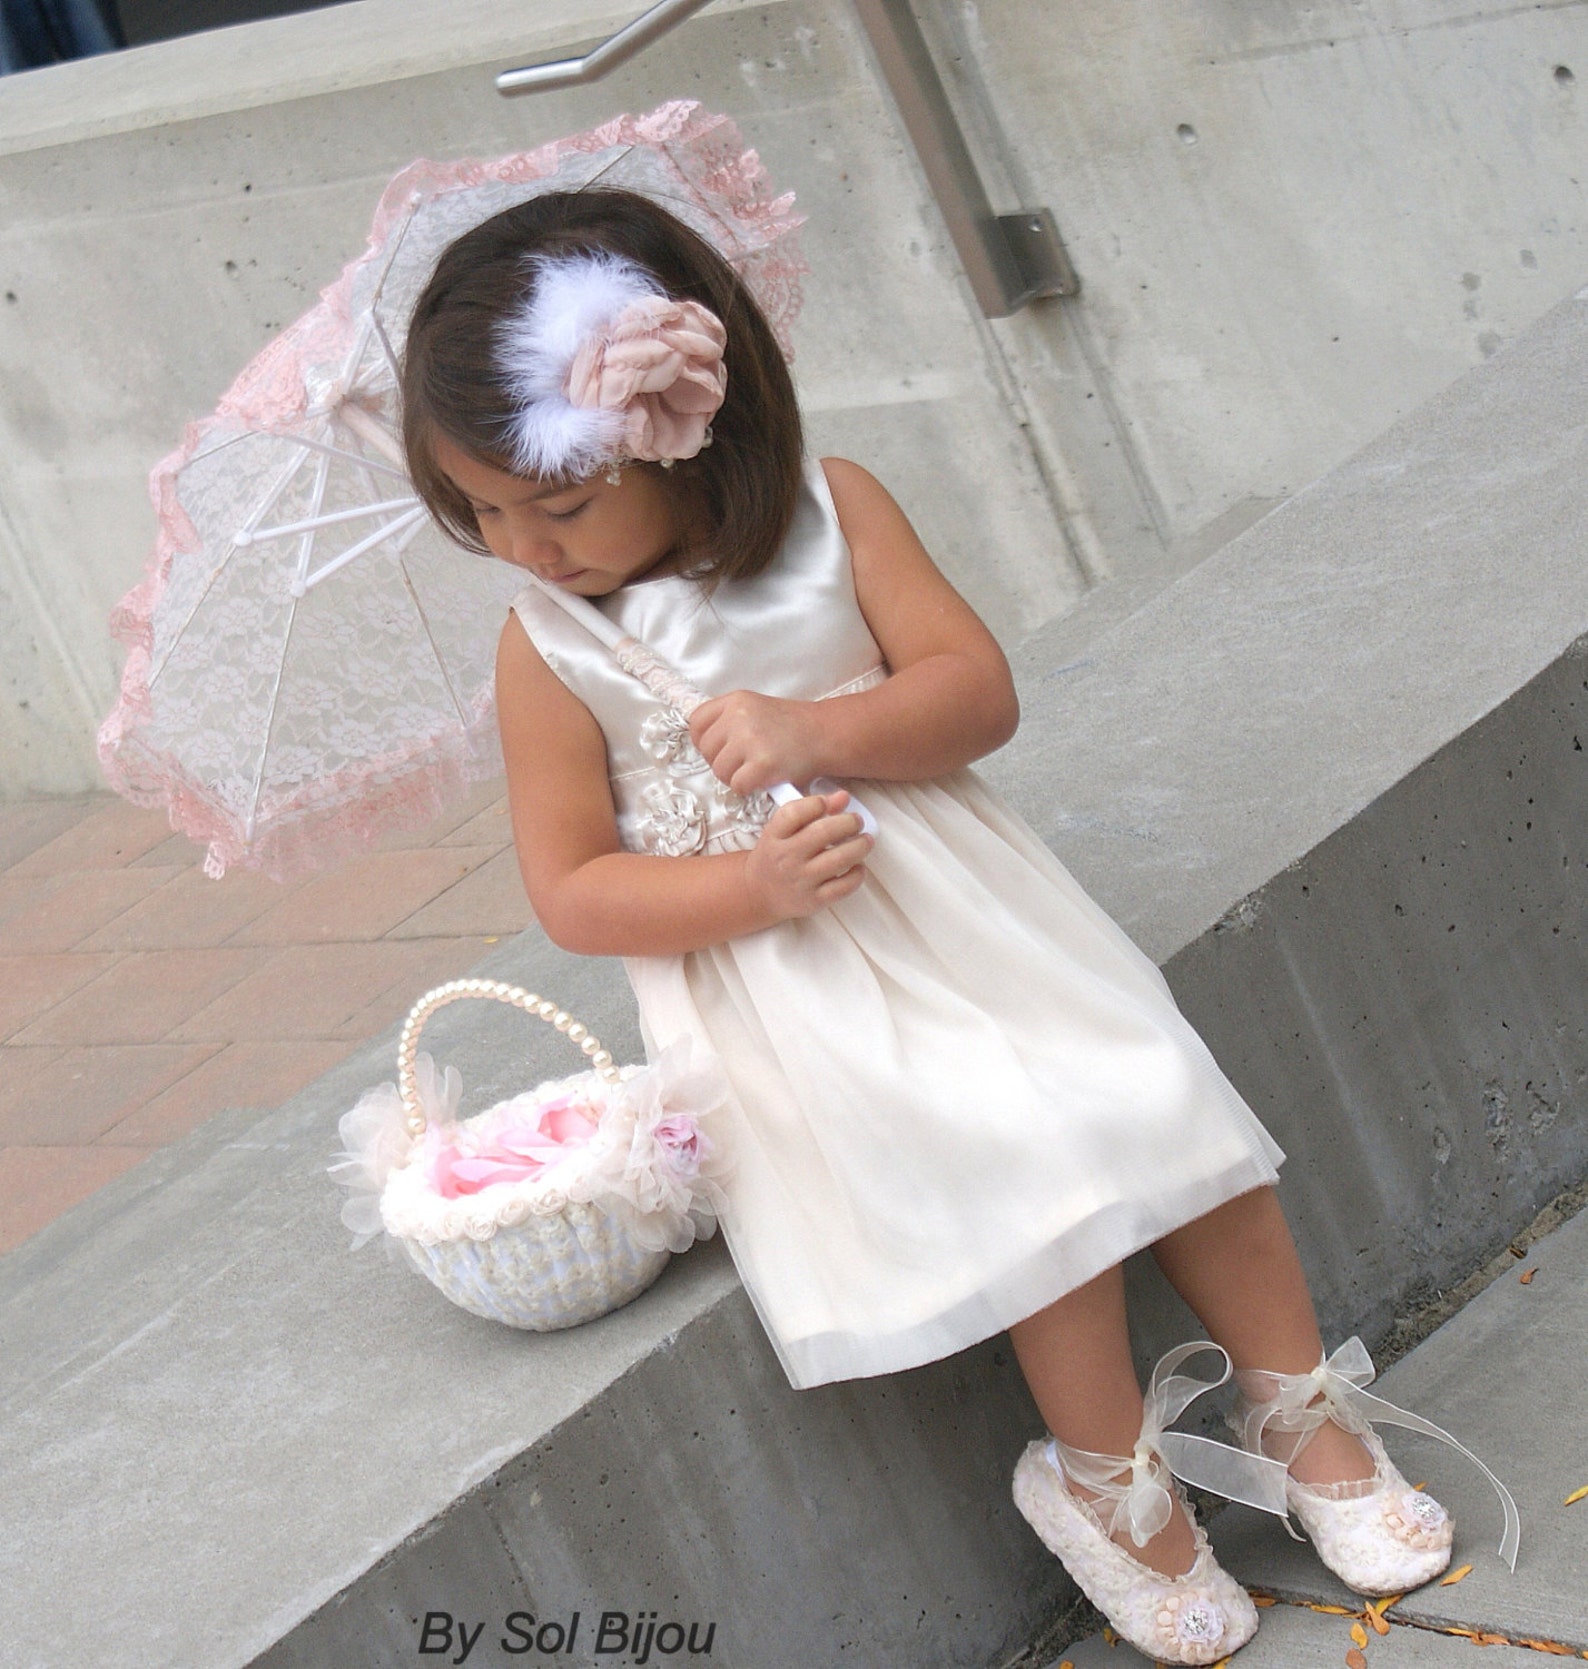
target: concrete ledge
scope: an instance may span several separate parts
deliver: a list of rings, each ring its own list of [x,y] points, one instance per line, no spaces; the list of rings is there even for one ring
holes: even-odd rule
[[[1012,1518],[1006,1473],[1036,1419],[998,1341],[916,1373],[793,1397],[782,1385],[718,1248],[689,1256],[631,1308],[572,1334],[527,1339],[478,1324],[372,1257],[345,1256],[323,1167],[339,1111],[390,1067],[381,1044],[267,1119],[221,1121],[125,1178],[0,1263],[5,1422],[0,1451],[16,1533],[0,1546],[9,1654],[18,1665],[414,1663],[425,1611],[505,1627],[505,1612],[619,1611],[721,1625],[719,1660],[747,1669],[789,1664],[999,1664],[1066,1599],[1063,1578]],[[1028,725],[995,772],[1095,893],[1168,965],[1189,1010],[1297,1159],[1286,1182],[1330,1324],[1379,1337],[1396,1307],[1509,1235],[1559,1177],[1588,1165],[1580,988],[1583,662],[1569,651],[1588,627],[1579,574],[1588,485],[1578,461],[1588,418],[1588,306],[1567,302],[1523,341],[1089,644],[1068,623],[1023,656]],[[532,935],[493,958],[492,971],[531,973],[631,1056],[637,1044],[614,968],[562,957]],[[451,1032],[481,1099],[552,1070],[554,1037],[530,1043],[495,1013],[459,1018]],[[1183,1320],[1140,1270],[1144,1346],[1183,1336]]]

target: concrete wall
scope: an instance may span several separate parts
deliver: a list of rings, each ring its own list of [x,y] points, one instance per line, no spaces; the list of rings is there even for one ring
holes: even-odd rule
[[[633,11],[615,0],[361,0],[11,78],[0,89],[0,297],[0,379],[0,795],[92,786],[91,729],[113,694],[118,656],[102,631],[106,610],[138,575],[153,525],[142,492],[145,473],[253,352],[357,252],[382,181],[412,157],[505,151],[684,93],[731,113],[813,215],[798,371],[818,446],[859,456],[894,486],[953,575],[1007,637],[1016,638],[1072,606],[1088,579],[1176,560],[1208,526],[1230,530],[1332,464],[1556,302],[1588,261],[1583,205],[1588,12],[1579,2],[1517,8],[1501,0],[1324,0],[1309,5],[1033,4],[1026,0],[920,6],[999,205],[1049,204],[1085,282],[1083,297],[989,325],[971,305],[938,219],[844,0],[721,0],[672,40],[596,87],[507,104],[490,89],[489,72],[605,34]]]

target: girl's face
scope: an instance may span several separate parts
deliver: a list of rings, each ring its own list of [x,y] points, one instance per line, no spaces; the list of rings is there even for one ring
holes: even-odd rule
[[[468,454],[441,435],[434,442],[436,463],[472,506],[483,542],[492,555],[577,594],[590,597],[603,596],[638,578],[674,571],[688,552],[690,529],[685,500],[657,470],[627,467],[615,487],[600,474],[573,485],[550,483],[505,472]]]

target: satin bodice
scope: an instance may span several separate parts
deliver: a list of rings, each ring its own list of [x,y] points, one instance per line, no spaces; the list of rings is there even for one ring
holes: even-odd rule
[[[595,602],[605,615],[709,698],[743,688],[786,699],[820,699],[872,687],[887,676],[886,665],[856,601],[851,560],[821,467],[808,462],[791,529],[774,563],[754,577],[724,582],[708,594],[698,582],[679,574],[631,584]],[[536,587],[526,587],[512,607],[545,662],[593,714],[603,733],[620,841],[626,850],[672,855],[752,845],[773,806],[765,794],[741,797],[716,780],[691,740],[685,719],[620,666],[610,650]]]

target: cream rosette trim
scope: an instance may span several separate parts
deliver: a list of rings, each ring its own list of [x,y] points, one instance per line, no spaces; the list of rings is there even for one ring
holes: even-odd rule
[[[725,328],[713,312],[693,300],[675,300],[661,293],[655,280],[633,263],[609,253],[540,258],[533,263],[534,289],[526,303],[500,326],[496,340],[497,359],[516,410],[506,426],[506,448],[515,473],[538,478],[580,480],[617,461],[668,462],[693,458],[708,443],[710,423],[726,396]]]
[[[486,1240],[537,1215],[557,1215],[571,1202],[589,1203],[623,1221],[634,1241],[647,1250],[682,1251],[713,1233],[724,1198],[721,1184],[731,1168],[720,1133],[719,1111],[727,1099],[727,1084],[714,1057],[696,1065],[687,1038],[668,1047],[651,1067],[627,1067],[616,1086],[585,1072],[538,1086],[460,1124],[455,1121],[461,1083],[454,1069],[439,1074],[431,1057],[421,1053],[415,1063],[416,1082],[428,1129],[417,1141],[408,1133],[396,1085],[386,1084],[368,1092],[338,1126],[345,1150],[330,1171],[349,1191],[341,1219],[355,1233],[354,1251],[383,1229],[426,1246],[463,1239]],[[491,1183],[475,1192],[445,1199],[434,1186],[433,1164],[440,1147],[460,1137],[471,1147],[487,1148],[501,1129],[533,1123],[535,1110],[573,1097],[583,1103],[598,1124],[589,1141],[563,1148],[561,1155],[530,1179]]]
[[[342,1223],[355,1234],[351,1249],[357,1251],[384,1230],[380,1198],[390,1176],[408,1162],[414,1145],[396,1084],[391,1081],[366,1091],[354,1108],[342,1116],[337,1127],[343,1148],[327,1171],[349,1193],[339,1210]],[[461,1079],[453,1067],[440,1074],[431,1056],[422,1053],[414,1065],[421,1108],[430,1127],[453,1124],[461,1093]]]

